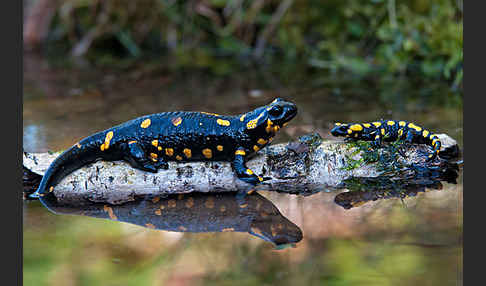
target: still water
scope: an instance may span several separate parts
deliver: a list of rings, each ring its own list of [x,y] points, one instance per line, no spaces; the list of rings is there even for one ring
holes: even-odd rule
[[[211,196],[178,196],[134,202],[120,207],[97,205],[82,209],[69,208],[56,210],[61,214],[52,214],[37,201],[24,203],[24,270],[24,285],[294,285],[428,285],[462,285],[462,174],[461,170],[456,184],[444,182],[419,192],[409,191],[409,196],[371,196],[350,207],[347,190],[333,191],[327,190],[308,196],[302,196],[265,192],[255,193],[245,198],[224,194]],[[438,133],[447,133],[462,145],[463,123],[461,98],[440,84],[421,84],[408,79],[375,81],[343,75],[322,75],[310,73],[276,73],[271,70],[235,73],[230,76],[215,76],[205,72],[173,71],[143,67],[122,71],[78,67],[69,69],[51,66],[43,59],[28,56],[24,57],[23,146],[26,152],[59,151],[95,132],[145,114],[178,110],[193,110],[229,114],[241,113],[271,101],[277,96],[292,100],[299,108],[299,115],[277,135],[275,142],[286,142],[306,133],[317,132],[325,139],[332,139],[328,132],[333,122],[368,121],[384,118],[410,120]],[[188,212],[188,204],[202,207]]]

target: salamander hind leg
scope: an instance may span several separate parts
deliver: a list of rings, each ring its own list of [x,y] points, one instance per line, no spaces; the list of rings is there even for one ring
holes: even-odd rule
[[[427,161],[432,161],[438,157],[440,150],[441,146],[441,142],[440,141],[436,135],[432,135],[434,136],[431,136],[432,142],[431,144],[433,148],[433,153],[429,154]]]
[[[168,163],[161,158],[155,158],[152,156],[147,156],[146,152],[143,150],[141,145],[137,142],[129,142],[128,148],[129,154],[124,159],[133,167],[145,171],[156,173],[159,168],[168,169]]]
[[[232,164],[233,169],[239,179],[247,183],[254,185],[256,185],[261,182],[265,179],[257,175],[250,169],[246,166],[245,157],[246,159],[246,153],[242,148],[237,150],[235,153],[235,158]]]

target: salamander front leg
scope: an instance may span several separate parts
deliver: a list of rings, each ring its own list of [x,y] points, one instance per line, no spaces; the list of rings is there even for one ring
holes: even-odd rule
[[[232,163],[233,170],[235,171],[237,177],[241,180],[247,183],[254,185],[256,185],[264,180],[263,178],[257,175],[250,169],[246,166],[246,153],[243,148],[236,149],[234,161]]]
[[[374,139],[374,140],[371,144],[373,147],[378,148],[382,146],[382,137],[378,134],[377,134]]]
[[[161,159],[156,158],[147,156],[141,146],[138,142],[132,142],[128,144],[129,154],[125,159],[133,167],[145,171],[156,173],[159,168],[168,169],[168,163]]]

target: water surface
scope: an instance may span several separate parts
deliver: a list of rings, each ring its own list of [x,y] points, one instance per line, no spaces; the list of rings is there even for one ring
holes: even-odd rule
[[[126,211],[139,218],[148,219],[144,212],[149,210],[161,225],[146,221],[126,223],[113,220],[105,206],[75,215],[50,214],[39,202],[24,202],[24,285],[206,285],[238,283],[244,285],[294,285],[299,282],[307,285],[462,285],[462,173],[455,184],[443,182],[440,188],[426,188],[412,195],[365,201],[351,208],[336,203],[336,196],[345,191],[323,191],[308,197],[266,192],[253,195],[269,206],[274,217],[289,226],[293,234],[285,238],[294,245],[279,250],[268,236],[272,236],[271,222],[262,238],[251,233],[251,227],[236,229],[248,222],[265,222],[261,212],[248,212],[222,224],[215,218],[234,218],[207,214],[209,226],[219,225],[220,229],[205,228],[211,232],[190,230],[204,230],[204,224],[188,214],[180,217],[193,220],[191,224],[169,225],[178,219],[180,211],[173,212],[173,216],[161,217],[150,208],[151,200],[135,204]],[[410,120],[438,133],[447,133],[462,145],[462,109],[459,97],[442,84],[422,85],[408,79],[400,81],[375,81],[343,75],[322,75],[311,73],[283,75],[268,71],[239,72],[230,76],[220,77],[198,71],[174,72],[140,68],[121,72],[104,69],[51,67],[44,59],[27,56],[24,60],[24,97],[23,101],[24,149],[29,152],[61,151],[89,134],[145,114],[177,110],[194,110],[228,114],[241,113],[271,101],[278,96],[294,101],[299,106],[299,115],[277,135],[275,142],[285,142],[311,132],[318,132],[324,139],[332,139],[328,132],[333,122],[368,121],[384,118]],[[232,197],[224,206],[234,204],[236,211],[243,204]],[[156,204],[169,203],[170,198],[163,198]]]

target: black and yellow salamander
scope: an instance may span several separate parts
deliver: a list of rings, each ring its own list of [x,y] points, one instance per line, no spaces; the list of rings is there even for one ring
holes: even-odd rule
[[[384,120],[366,123],[349,123],[345,124],[341,123],[335,123],[335,127],[331,131],[332,136],[340,136],[357,140],[374,141],[378,147],[383,141],[388,142],[392,142],[398,140],[403,140],[408,143],[427,144],[433,148],[433,152],[428,157],[428,161],[435,159],[439,153],[441,147],[441,143],[437,135],[413,123],[405,121]]]
[[[56,184],[73,171],[98,160],[114,161],[123,160],[127,162],[133,167],[141,170],[155,173],[160,169],[168,169],[168,161],[231,161],[233,169],[238,178],[250,184],[255,185],[264,180],[246,166],[247,157],[263,148],[272,141],[278,130],[296,116],[297,108],[295,104],[278,98],[269,104],[237,116],[228,116],[204,112],[170,112],[147,115],[94,134],[78,142],[64,152],[52,162],[42,179],[38,189],[31,197],[41,197],[53,191]]]

